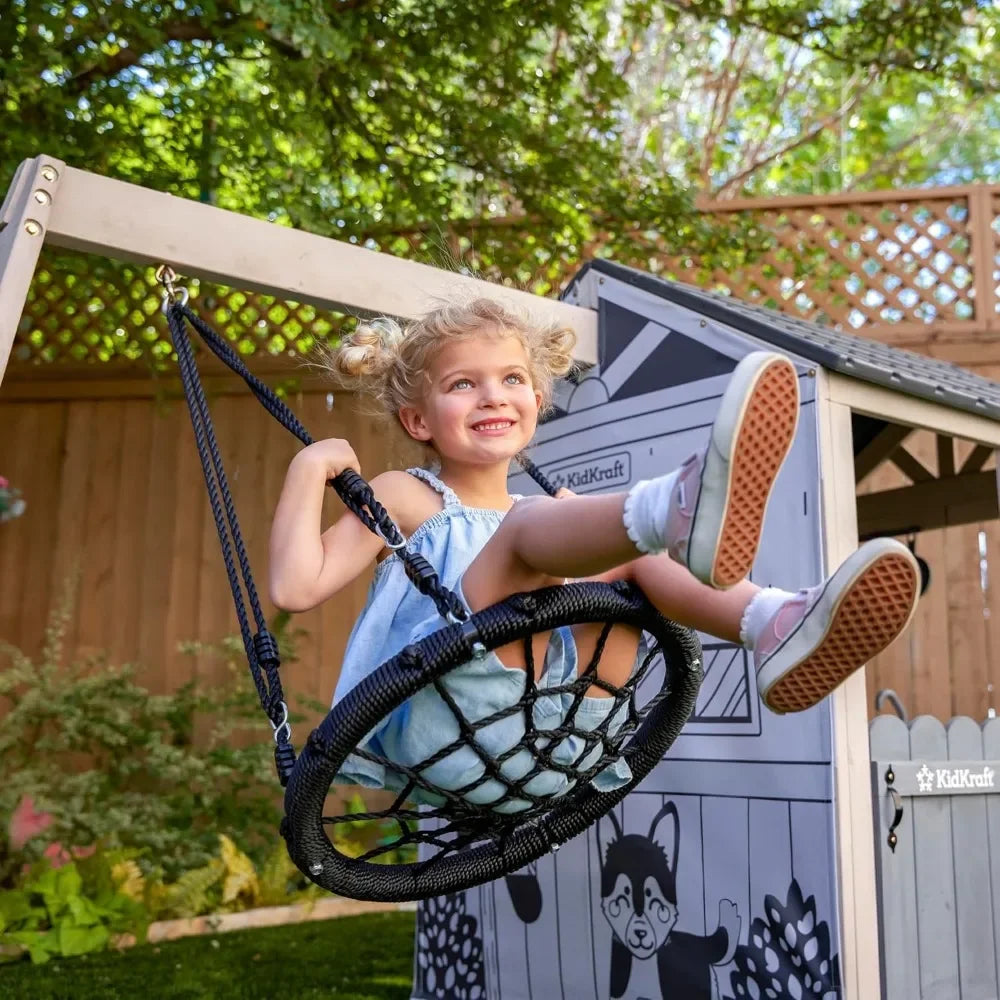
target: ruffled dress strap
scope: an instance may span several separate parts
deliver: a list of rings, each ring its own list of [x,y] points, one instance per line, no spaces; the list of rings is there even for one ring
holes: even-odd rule
[[[410,468],[405,471],[424,482],[442,496],[445,509],[460,507],[461,503],[456,493],[444,483],[431,471],[423,468]]]

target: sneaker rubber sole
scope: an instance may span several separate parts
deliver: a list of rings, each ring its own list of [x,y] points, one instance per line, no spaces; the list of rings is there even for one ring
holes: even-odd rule
[[[748,576],[755,559],[771,489],[794,439],[799,413],[798,378],[793,364],[781,355],[768,352],[754,352],[740,361],[723,395],[706,453],[699,495],[692,523],[687,556],[688,567],[697,578],[717,589],[728,589]]]
[[[893,642],[905,629],[913,615],[919,594],[920,572],[915,559],[906,547],[893,539],[876,539],[859,548],[830,578],[820,596],[798,626],[759,669],[757,681],[761,698],[771,711],[780,714],[805,710],[822,700],[852,674]]]

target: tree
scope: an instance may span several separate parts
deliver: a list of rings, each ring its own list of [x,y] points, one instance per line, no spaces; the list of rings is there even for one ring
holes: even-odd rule
[[[859,188],[944,184],[1000,177],[1000,147],[995,136],[1000,107],[998,59],[1000,13],[992,3],[884,3],[819,5],[783,2],[693,0],[660,5],[631,45],[624,64],[631,87],[626,148],[660,163],[662,168],[710,199],[759,194],[819,193]]]
[[[517,2],[429,0],[296,0],[210,0],[206,3],[98,0],[73,3],[14,0],[12,16],[0,20],[0,50],[5,58],[0,97],[12,127],[1,130],[0,155],[6,174],[23,158],[44,150],[88,169],[323,233],[363,241],[429,225],[432,236],[450,220],[517,216],[516,257],[535,256],[535,266],[554,254],[577,254],[595,213],[648,220],[682,242],[692,214],[676,181],[648,169],[623,169],[620,110],[627,89],[604,45],[605,3]]]
[[[77,0],[13,0],[0,23],[0,101],[8,121],[0,136],[4,181],[23,157],[44,151],[95,171],[317,232],[431,259],[451,258],[548,292],[582,258],[599,251],[642,266],[654,251],[724,258],[742,238],[718,231],[692,209],[689,193],[726,197],[994,176],[1000,169],[994,129],[1000,113],[999,11],[986,0],[605,0],[465,0]]]

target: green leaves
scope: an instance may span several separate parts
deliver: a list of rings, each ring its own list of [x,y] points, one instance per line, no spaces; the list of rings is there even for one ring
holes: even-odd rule
[[[15,959],[25,950],[33,963],[42,963],[57,955],[68,956],[79,955],[106,947],[115,934],[137,929],[143,922],[140,905],[111,886],[107,858],[100,855],[79,864],[90,872],[86,880],[75,862],[56,868],[41,864],[18,889],[0,890],[0,959]]]

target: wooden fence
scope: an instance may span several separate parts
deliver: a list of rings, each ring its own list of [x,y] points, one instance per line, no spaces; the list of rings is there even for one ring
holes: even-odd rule
[[[213,641],[235,631],[235,621],[184,401],[154,396],[151,381],[33,383],[11,379],[0,392],[0,469],[29,499],[24,516],[0,526],[0,636],[35,654],[41,644],[46,617],[77,568],[80,576],[72,587],[76,613],[66,645],[82,655],[103,651],[113,660],[142,663],[145,682],[155,691],[170,690],[189,678],[222,679],[222,662],[179,654],[176,644],[185,639]],[[916,552],[930,564],[931,581],[909,633],[868,667],[869,705],[882,687],[896,690],[910,714],[987,716],[1000,691],[1000,524],[989,522],[923,533],[916,540]],[[266,600],[267,535],[286,466],[298,443],[244,391],[226,382],[214,386],[213,411],[249,552]],[[287,665],[288,688],[326,701],[332,691],[343,646],[368,582],[362,579],[340,598],[294,621],[306,631],[299,663]],[[355,443],[367,475],[393,465],[393,446],[348,395],[337,395],[331,407],[325,391],[308,391],[289,400],[315,435],[345,436]],[[900,473],[882,469],[863,483],[862,489],[886,489],[901,484]],[[934,438],[929,434],[907,445],[916,457],[933,469]],[[339,504],[331,495],[328,510],[333,517]]]
[[[82,650],[106,649],[113,659],[136,658],[145,663],[157,691],[214,670],[205,657],[191,661],[173,650],[181,638],[217,639],[233,620],[186,417],[178,403],[160,400],[164,376],[152,381],[149,366],[168,371],[170,348],[148,273],[115,269],[82,257],[68,273],[39,269],[0,395],[0,471],[26,492],[29,513],[0,528],[0,637],[37,649],[48,609],[76,561],[81,565],[73,643]],[[739,269],[722,272],[697,259],[681,258],[638,233],[633,264],[726,290],[744,299],[959,363],[987,377],[1000,377],[1000,186],[973,185],[943,189],[727,202],[704,206],[707,212],[767,235],[772,246]],[[1000,665],[1000,532],[993,522],[924,533],[915,544],[931,568],[932,580],[910,632],[869,668],[869,695],[891,686],[911,713],[984,717],[997,707]],[[236,342],[257,372],[286,379],[303,374],[286,352],[305,349],[335,332],[343,318],[291,303],[204,285],[192,302]],[[237,497],[258,572],[264,572],[268,521],[293,443],[245,394],[224,381],[216,384],[216,419],[224,445],[238,468]],[[300,619],[309,633],[301,662],[288,672],[306,691],[326,700],[350,622],[364,594],[361,583],[343,601]],[[366,471],[376,473],[390,461],[386,444],[343,397],[328,414],[325,389],[307,377],[296,405],[315,433],[343,434],[359,442]],[[862,490],[903,485],[900,473],[881,469],[861,485]],[[907,447],[930,469],[937,459],[932,437]],[[130,372],[117,366],[142,359]]]
[[[237,632],[232,602],[184,400],[154,398],[148,380],[144,397],[108,398],[105,382],[66,382],[60,398],[0,402],[0,468],[23,492],[29,504],[23,516],[0,527],[0,636],[34,655],[40,650],[46,617],[69,583],[75,612],[65,646],[74,655],[106,654],[112,663],[140,663],[143,683],[155,692],[171,691],[187,680],[225,681],[226,663],[209,655],[191,656],[177,651],[181,640],[214,642]],[[223,389],[214,393],[212,410],[240,521],[266,612],[274,610],[267,600],[267,544],[269,524],[296,441],[245,391]],[[284,666],[286,690],[330,702],[348,632],[364,601],[365,577],[323,607],[293,620],[304,631],[299,662]],[[367,475],[388,468],[389,445],[373,422],[360,414],[351,397],[310,393],[291,400],[298,415],[316,436],[343,436],[352,440]],[[331,493],[328,513],[334,517],[338,501]]]
[[[1000,995],[1000,848],[1000,724],[1000,719],[991,719],[982,726],[967,717],[954,718],[946,726],[939,720],[924,715],[908,726],[896,718],[882,717],[871,722],[870,734],[883,971],[883,1000],[986,1000]]]

